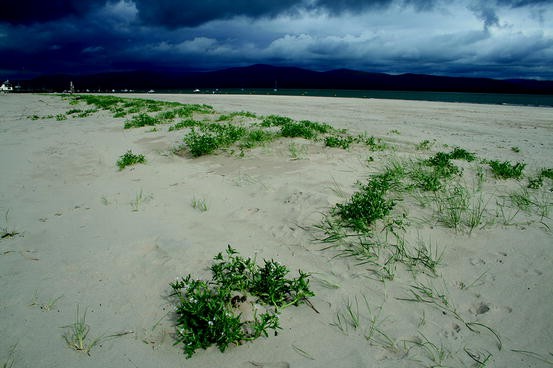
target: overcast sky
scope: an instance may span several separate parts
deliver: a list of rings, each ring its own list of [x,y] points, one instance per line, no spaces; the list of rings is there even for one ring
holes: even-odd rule
[[[318,70],[348,68],[374,72],[401,73],[422,73],[439,75],[553,79],[553,0],[243,0],[64,0],[2,0],[0,4],[0,78],[30,77],[46,73],[85,73],[141,69],[168,70],[209,70],[260,63],[302,67]]]

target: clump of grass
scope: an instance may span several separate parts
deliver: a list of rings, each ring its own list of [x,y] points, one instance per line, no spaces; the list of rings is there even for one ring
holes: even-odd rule
[[[252,148],[274,140],[276,136],[272,133],[261,129],[252,129],[247,131],[247,132],[242,139],[240,143],[241,148],[251,149]]]
[[[333,135],[331,136],[326,136],[325,139],[325,146],[330,147],[346,149],[348,149],[353,142],[354,141],[352,137],[350,136]]]
[[[191,204],[194,209],[198,209],[201,212],[206,212],[208,209],[207,203],[206,199],[202,198],[197,198],[194,196],[191,202]]]
[[[88,335],[90,331],[90,327],[86,322],[86,308],[82,316],[79,314],[79,306],[77,305],[75,321],[71,324],[63,327],[67,330],[63,337],[69,347],[77,351],[85,353],[89,356],[91,350],[102,341],[112,338],[120,337],[134,332],[131,331],[124,331],[106,336],[100,336],[89,340]]]
[[[17,347],[17,343],[10,346],[6,360],[3,362],[1,367],[4,368],[13,368],[15,363],[15,352]]]
[[[193,119],[189,118],[190,119],[185,119],[171,126],[170,126],[168,130],[171,131],[180,130],[186,128],[198,126],[202,124],[202,123]]]
[[[278,127],[282,126],[286,124],[293,123],[293,119],[287,117],[276,115],[269,115],[262,120],[261,126],[266,127],[272,127],[276,126]]]
[[[533,189],[538,189],[542,187],[544,182],[544,179],[548,179],[553,180],[553,169],[549,168],[544,168],[540,170],[540,171],[536,176],[528,178],[528,188]]]
[[[278,262],[265,260],[262,267],[257,265],[253,259],[240,257],[235,249],[228,246],[225,254],[219,253],[214,259],[214,263],[211,267],[212,281],[194,280],[190,274],[170,284],[177,301],[177,344],[181,342],[188,359],[199,349],[204,349],[215,344],[223,353],[230,344],[239,345],[247,341],[251,341],[263,336],[268,337],[268,329],[276,331],[280,326],[278,312],[288,306],[301,304],[314,294],[309,288],[309,275],[299,270],[299,278],[287,279],[288,268]]]
[[[125,129],[148,126],[153,126],[161,123],[159,119],[157,118],[144,113],[140,113],[140,114],[134,116],[129,120],[126,121],[124,125],[124,129]]]
[[[240,117],[253,118],[251,119],[257,118],[257,115],[253,113],[245,111],[242,111],[238,112],[234,112],[227,114],[221,114],[217,120],[218,121],[229,121],[235,118],[236,117]]]
[[[133,150],[128,150],[124,155],[120,156],[120,157],[116,164],[119,168],[120,171],[124,169],[124,168],[128,166],[133,165],[140,163],[145,163],[145,156],[141,154],[135,154],[131,151]]]
[[[9,219],[8,221],[9,215],[9,209],[5,211],[4,218],[4,224],[0,229],[0,237],[1,239],[10,238],[15,236],[19,234],[17,231],[9,226]]]
[[[432,149],[430,148],[436,143],[429,140],[424,140],[415,145],[415,147],[416,150],[425,151]]]
[[[313,139],[317,135],[316,131],[309,126],[304,124],[300,122],[290,122],[285,124],[281,126],[280,134],[284,137],[288,137],[292,138],[295,137],[299,137],[307,139]]]
[[[60,121],[67,120],[67,116],[64,114],[57,114],[55,117],[57,121]]]
[[[372,178],[369,183],[362,187],[360,191],[353,194],[349,201],[343,204],[337,204],[335,208],[335,214],[339,216],[345,225],[353,229],[361,231],[366,231],[375,221],[385,217],[395,205],[394,201],[386,198],[386,194],[392,181],[392,177],[385,175],[380,175]]]
[[[388,148],[387,144],[383,142],[381,138],[377,138],[373,136],[369,136],[365,133],[363,133],[354,138],[355,142],[363,144],[367,146],[370,151],[382,151]]]
[[[79,311],[79,307],[77,304],[76,316],[75,320],[71,325],[64,326],[67,330],[63,336],[68,346],[77,351],[83,352],[89,355],[92,348],[97,345],[101,338],[102,337],[98,337],[89,341],[88,336],[90,330],[90,326],[86,322],[86,308],[82,316],[80,315]]]
[[[508,178],[520,179],[526,164],[518,162],[514,164],[508,161],[500,162],[496,160],[492,160],[494,161],[489,161],[489,165],[492,170],[492,172],[496,178],[503,179],[510,179]]]
[[[516,153],[520,153],[520,151],[521,151],[519,147],[515,146],[514,146],[510,148],[512,149],[511,150]]]

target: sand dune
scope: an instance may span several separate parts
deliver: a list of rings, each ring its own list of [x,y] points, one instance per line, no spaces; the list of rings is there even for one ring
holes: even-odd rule
[[[553,109],[545,108],[381,100],[296,97],[202,95],[127,95],[123,96],[212,105],[218,113],[249,111],[259,115],[273,114],[328,123],[337,128],[382,138],[389,149],[373,152],[360,145],[344,151],[299,138],[279,140],[245,152],[244,157],[226,152],[195,158],[172,153],[182,142],[183,131],[168,131],[166,124],[149,133],[150,128],[123,129],[124,119],[102,110],[89,116],[58,121],[54,117],[74,107],[57,95],[0,95],[0,229],[11,235],[0,239],[0,365],[12,357],[15,367],[426,367],[434,366],[473,367],[480,361],[489,367],[547,367],[553,363],[553,303],[552,212],[551,180],[532,194],[542,205],[541,210],[523,211],[507,205],[510,193],[525,189],[527,180],[496,180],[487,167],[481,196],[486,220],[473,230],[448,228],[435,218],[431,209],[418,207],[414,198],[397,202],[409,221],[404,238],[412,246],[422,239],[443,254],[435,276],[411,272],[399,264],[393,280],[377,280],[373,266],[339,256],[340,248],[323,250],[327,245],[317,241],[317,226],[336,203],[344,203],[370,175],[381,171],[390,160],[421,159],[458,145],[485,159],[526,163],[527,176],[553,164]],[[304,305],[283,310],[279,334],[230,348],[222,354],[214,346],[187,359],[174,339],[174,305],[168,296],[170,281],[189,273],[198,278],[209,278],[211,259],[230,244],[244,256],[280,260],[295,273],[299,269],[311,273],[312,303],[320,313]],[[74,321],[77,304],[85,310],[91,337],[131,330],[130,334],[101,342],[87,355],[68,348],[61,329]],[[147,163],[118,170],[114,162],[129,149],[146,155]],[[435,292],[433,303],[407,301],[422,284]],[[349,304],[359,316],[359,326],[347,321]],[[208,211],[201,211],[190,204],[195,197],[206,202]],[[477,163],[459,162],[465,173],[474,173]],[[428,139],[430,150],[416,150],[416,145]],[[472,189],[475,183],[468,179],[463,184]]]

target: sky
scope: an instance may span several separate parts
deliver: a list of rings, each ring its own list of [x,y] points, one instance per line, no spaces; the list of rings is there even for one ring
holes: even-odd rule
[[[410,73],[475,77],[553,79],[553,0],[229,0],[2,0],[0,4],[0,78],[23,79],[51,73],[82,74],[116,71],[144,70],[175,71],[197,70],[204,71],[256,64],[299,67],[322,71],[344,68],[393,74]]]

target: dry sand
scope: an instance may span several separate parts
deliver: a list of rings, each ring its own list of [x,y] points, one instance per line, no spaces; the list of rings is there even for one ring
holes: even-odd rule
[[[381,100],[293,97],[201,95],[151,95],[138,97],[212,105],[218,112],[249,111],[261,115],[274,114],[317,121],[382,138],[396,149],[373,153],[358,147],[348,151],[327,148],[299,139],[294,140],[301,159],[291,160],[288,139],[249,151],[243,159],[223,153],[195,159],[171,154],[184,132],[168,132],[164,125],[155,133],[146,128],[123,130],[123,120],[102,111],[81,119],[28,119],[33,115],[57,115],[73,107],[55,95],[0,95],[0,227],[20,234],[0,239],[0,365],[9,359],[9,348],[15,344],[14,367],[430,367],[439,363],[449,367],[473,367],[480,360],[490,356],[487,367],[547,367],[553,360],[553,240],[550,217],[518,213],[507,227],[498,217],[483,229],[456,232],[430,220],[421,220],[416,208],[406,208],[413,223],[408,234],[410,243],[426,238],[445,253],[435,279],[399,270],[394,281],[375,281],[368,266],[338,256],[314,240],[310,226],[316,225],[334,204],[345,201],[337,193],[337,186],[349,195],[356,190],[355,182],[381,169],[383,163],[394,157],[425,157],[444,148],[442,144],[462,146],[483,158],[527,162],[527,173],[553,166],[553,109],[546,108]],[[190,273],[199,278],[208,278],[211,259],[229,243],[244,256],[279,260],[295,272],[297,268],[312,273],[313,304],[320,314],[305,306],[286,308],[281,317],[282,330],[276,336],[229,348],[223,355],[214,347],[186,359],[179,346],[173,346],[173,305],[167,297],[171,280]],[[73,322],[77,305],[86,308],[91,337],[132,329],[132,334],[102,342],[88,356],[68,348],[62,337],[63,327]],[[402,301],[417,282],[436,287],[464,320],[485,324],[501,337],[501,350],[496,337],[482,325],[472,325],[479,333],[471,331],[457,318],[431,304]],[[485,191],[491,217],[495,217],[496,197],[526,185],[526,181],[496,181],[488,171]],[[360,327],[341,331],[334,325],[348,302],[359,300]],[[148,163],[118,171],[114,162],[128,149],[145,154]],[[423,140],[437,140],[430,152],[415,151],[415,145]],[[202,213],[190,205],[193,197],[207,200],[208,211]],[[391,340],[377,333],[367,340],[372,322]],[[545,201],[551,205],[551,196],[545,191]]]

